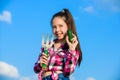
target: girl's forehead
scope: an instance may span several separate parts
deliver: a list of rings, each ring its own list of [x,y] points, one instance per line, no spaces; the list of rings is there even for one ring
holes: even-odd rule
[[[60,16],[56,16],[58,17],[54,17],[53,21],[55,19],[64,19]]]
[[[52,23],[59,21],[61,22],[65,22],[65,19],[62,17],[55,17],[52,21]]]
[[[55,18],[54,16],[54,20],[56,18],[60,19],[65,20],[65,17],[63,16],[56,16]]]
[[[60,17],[55,17],[57,18],[54,18],[52,22],[55,23],[53,22],[61,21],[59,22],[64,22],[64,19]]]

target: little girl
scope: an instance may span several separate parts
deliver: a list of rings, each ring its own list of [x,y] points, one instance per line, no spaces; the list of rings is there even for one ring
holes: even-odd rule
[[[74,71],[76,67],[77,64],[79,67],[82,59],[82,52],[80,48],[80,44],[78,39],[76,29],[73,18],[71,14],[68,9],[63,9],[63,10],[53,15],[52,19],[51,20],[52,31],[56,38],[54,41],[54,44],[48,49],[49,55],[46,55],[43,50],[43,48],[41,49],[41,53],[38,58],[37,62],[35,63],[34,70],[35,73],[38,73],[38,79],[41,80],[70,80],[69,77]],[[69,29],[72,30],[72,34],[73,36],[72,41],[69,41],[68,37],[67,32]],[[47,67],[44,71],[42,68],[42,65],[43,63],[47,65]]]

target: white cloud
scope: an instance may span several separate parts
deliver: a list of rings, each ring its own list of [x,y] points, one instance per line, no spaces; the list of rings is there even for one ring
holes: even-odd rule
[[[89,13],[93,13],[94,12],[94,8],[91,6],[87,6],[89,7],[85,7],[84,10],[85,11]]]
[[[92,77],[89,77],[84,80],[96,80],[96,79]]]
[[[8,11],[3,11],[2,15],[1,13],[0,16],[0,21],[2,21],[6,22],[10,24],[11,22],[11,13]]]
[[[80,7],[81,10],[86,12],[89,13],[95,13],[95,14],[99,12],[100,11],[101,11],[100,14],[103,12],[104,15],[104,12],[120,12],[120,1],[118,0],[91,0],[92,5],[90,6],[86,5],[85,7]]]
[[[14,66],[5,62],[1,61],[0,62],[0,75],[2,75],[8,78],[14,78],[12,79],[16,78],[18,80],[37,80],[37,74],[30,76],[20,76],[17,68]]]
[[[111,10],[116,12],[120,12],[120,8],[117,6],[113,6],[112,5]]]
[[[120,1],[118,0],[93,0],[94,4],[95,2],[96,7],[100,8],[107,11],[120,12]]]
[[[10,77],[17,78],[19,76],[18,71],[16,67],[5,62],[0,61],[0,74],[3,75]]]

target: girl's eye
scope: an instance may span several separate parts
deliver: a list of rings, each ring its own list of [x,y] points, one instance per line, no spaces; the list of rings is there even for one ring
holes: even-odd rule
[[[56,26],[52,26],[52,28],[56,28]]]
[[[63,27],[63,25],[59,25],[59,27]]]

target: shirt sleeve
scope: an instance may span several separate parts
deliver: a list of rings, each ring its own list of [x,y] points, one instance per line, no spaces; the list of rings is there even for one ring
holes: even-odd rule
[[[79,56],[79,52],[77,51],[72,51],[68,50],[68,52],[66,54],[66,60],[64,70],[64,75],[67,76],[71,75],[73,73],[77,63]]]
[[[40,56],[39,55],[37,62],[35,64],[33,69],[35,73],[39,73],[40,72],[42,68],[41,68],[39,60],[40,60]]]
[[[35,73],[39,73],[42,69],[42,67],[40,65],[40,60],[39,62],[41,55],[41,54],[38,56],[38,57],[37,61],[34,66],[33,69]],[[40,51],[40,53],[42,53],[44,50],[43,46]]]

